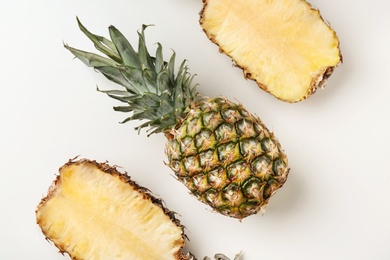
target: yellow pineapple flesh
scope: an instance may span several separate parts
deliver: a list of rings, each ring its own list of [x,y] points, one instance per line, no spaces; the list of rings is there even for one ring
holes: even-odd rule
[[[256,81],[261,88],[283,101],[296,102],[305,99],[326,83],[327,78],[331,75],[334,69],[341,61],[341,56],[338,39],[335,32],[322,18],[319,11],[303,0],[203,0],[204,5],[201,14],[200,23],[210,40],[217,44],[222,52],[231,57],[237,66],[243,69],[245,77]]]
[[[72,259],[92,259],[96,260],[119,259],[146,259],[150,260],[157,259],[189,259],[182,252],[182,248],[185,244],[183,228],[172,212],[163,207],[161,201],[153,197],[146,189],[139,186],[126,175],[119,172],[105,163],[99,163],[87,160],[69,161],[60,169],[60,173],[50,189],[47,196],[43,198],[37,209],[36,214],[37,221],[47,239],[51,240],[61,251],[69,254]]]

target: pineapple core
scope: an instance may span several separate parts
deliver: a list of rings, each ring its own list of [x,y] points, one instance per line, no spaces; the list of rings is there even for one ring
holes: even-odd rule
[[[156,205],[145,191],[121,174],[105,173],[107,167],[103,167],[99,164],[88,161],[84,161],[76,163],[68,163],[60,169],[60,174],[51,188],[47,197],[42,200],[37,209],[37,221],[46,237],[54,243],[62,252],[66,252],[74,259],[98,260],[117,259],[179,259],[178,253],[184,244],[182,227],[173,222],[161,205]]]
[[[200,23],[209,38],[220,47],[220,50],[232,58],[237,66],[242,68],[246,77],[255,80],[261,88],[282,100],[289,102],[296,102],[304,99],[315,92],[316,88],[323,86],[326,80],[332,72],[334,67],[341,61],[338,38],[335,33],[324,21],[321,17],[319,11],[313,8],[305,0],[204,0],[204,5],[201,15]]]

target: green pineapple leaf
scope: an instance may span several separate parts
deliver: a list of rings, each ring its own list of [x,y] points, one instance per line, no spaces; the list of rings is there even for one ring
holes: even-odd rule
[[[107,57],[102,56],[97,54],[76,49],[67,45],[64,46],[87,66],[92,67],[102,74],[108,79],[124,87],[124,90],[98,90],[106,94],[110,97],[127,104],[126,105],[113,107],[117,111],[133,113],[123,121],[123,123],[133,120],[146,120],[139,126],[135,128],[139,130],[145,127],[150,127],[149,133],[168,132],[183,118],[183,114],[190,105],[195,102],[199,96],[196,91],[196,86],[192,86],[193,76],[189,74],[185,61],[182,62],[176,74],[175,67],[175,61],[176,55],[174,51],[167,63],[163,58],[163,52],[161,44],[157,42],[157,47],[155,57],[151,56],[146,46],[145,35],[145,30],[149,25],[143,25],[141,30],[138,34],[138,50],[136,51],[120,31],[113,26],[109,27],[110,40],[102,36],[96,35],[88,31],[84,25],[77,19],[80,29],[94,44],[95,48]]]

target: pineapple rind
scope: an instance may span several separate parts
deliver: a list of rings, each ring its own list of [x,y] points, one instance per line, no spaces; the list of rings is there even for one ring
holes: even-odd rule
[[[171,211],[162,206],[162,201],[152,196],[148,190],[135,183],[126,175],[107,165],[87,160],[79,160],[77,161],[70,161],[60,169],[60,173],[50,188],[47,196],[43,198],[36,211],[37,221],[46,237],[54,243],[62,252],[66,252],[74,259],[187,259],[182,250],[185,243],[183,227]]]
[[[175,173],[177,177],[200,201],[209,205],[216,211],[224,215],[235,218],[242,219],[259,211],[264,212],[270,198],[286,182],[289,171],[287,158],[278,141],[274,136],[265,126],[258,117],[251,115],[242,105],[236,104],[224,98],[211,98],[203,101],[191,108],[181,125],[174,129],[166,145],[166,153],[169,161],[168,165]]]
[[[281,100],[289,102],[297,102],[305,99],[315,92],[317,88],[324,86],[328,78],[332,73],[334,69],[342,60],[339,47],[339,43],[336,33],[322,18],[319,11],[303,0],[203,0],[203,8],[201,12],[200,24],[210,40],[219,46],[220,51],[232,58],[236,66],[243,69],[245,77],[256,81],[259,87]]]

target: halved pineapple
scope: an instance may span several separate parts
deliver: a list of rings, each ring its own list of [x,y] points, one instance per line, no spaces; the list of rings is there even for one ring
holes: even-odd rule
[[[339,41],[334,31],[322,18],[319,11],[304,0],[203,0],[204,5],[201,13],[200,24],[209,38],[218,45],[221,51],[231,57],[237,66],[243,69],[245,77],[256,81],[261,88],[283,101],[296,102],[305,99],[326,83],[327,78],[331,75],[334,69],[342,60],[339,48]]]
[[[61,251],[69,254],[72,259],[98,260],[129,259],[145,260],[180,259],[189,259],[190,255],[183,255],[182,250],[185,243],[183,228],[172,212],[162,206],[162,201],[153,197],[148,190],[138,185],[126,175],[119,172],[114,168],[105,163],[99,163],[85,159],[76,161],[70,161],[60,168],[60,173],[50,188],[47,196],[43,198],[37,209],[36,214],[37,221],[47,239],[51,240]]]
[[[164,207],[162,200],[154,197],[149,190],[132,181],[128,175],[107,164],[85,159],[75,160],[70,160],[60,168],[58,176],[50,187],[47,195],[40,202],[36,211],[36,220],[46,238],[54,243],[61,253],[67,253],[72,259],[81,260],[197,260],[195,256],[189,252],[183,253],[185,242],[184,226],[175,217],[175,213]],[[231,260],[223,254],[216,254],[213,259],[220,260]],[[233,260],[239,260],[241,254],[237,254]],[[202,260],[211,260],[208,256]]]

